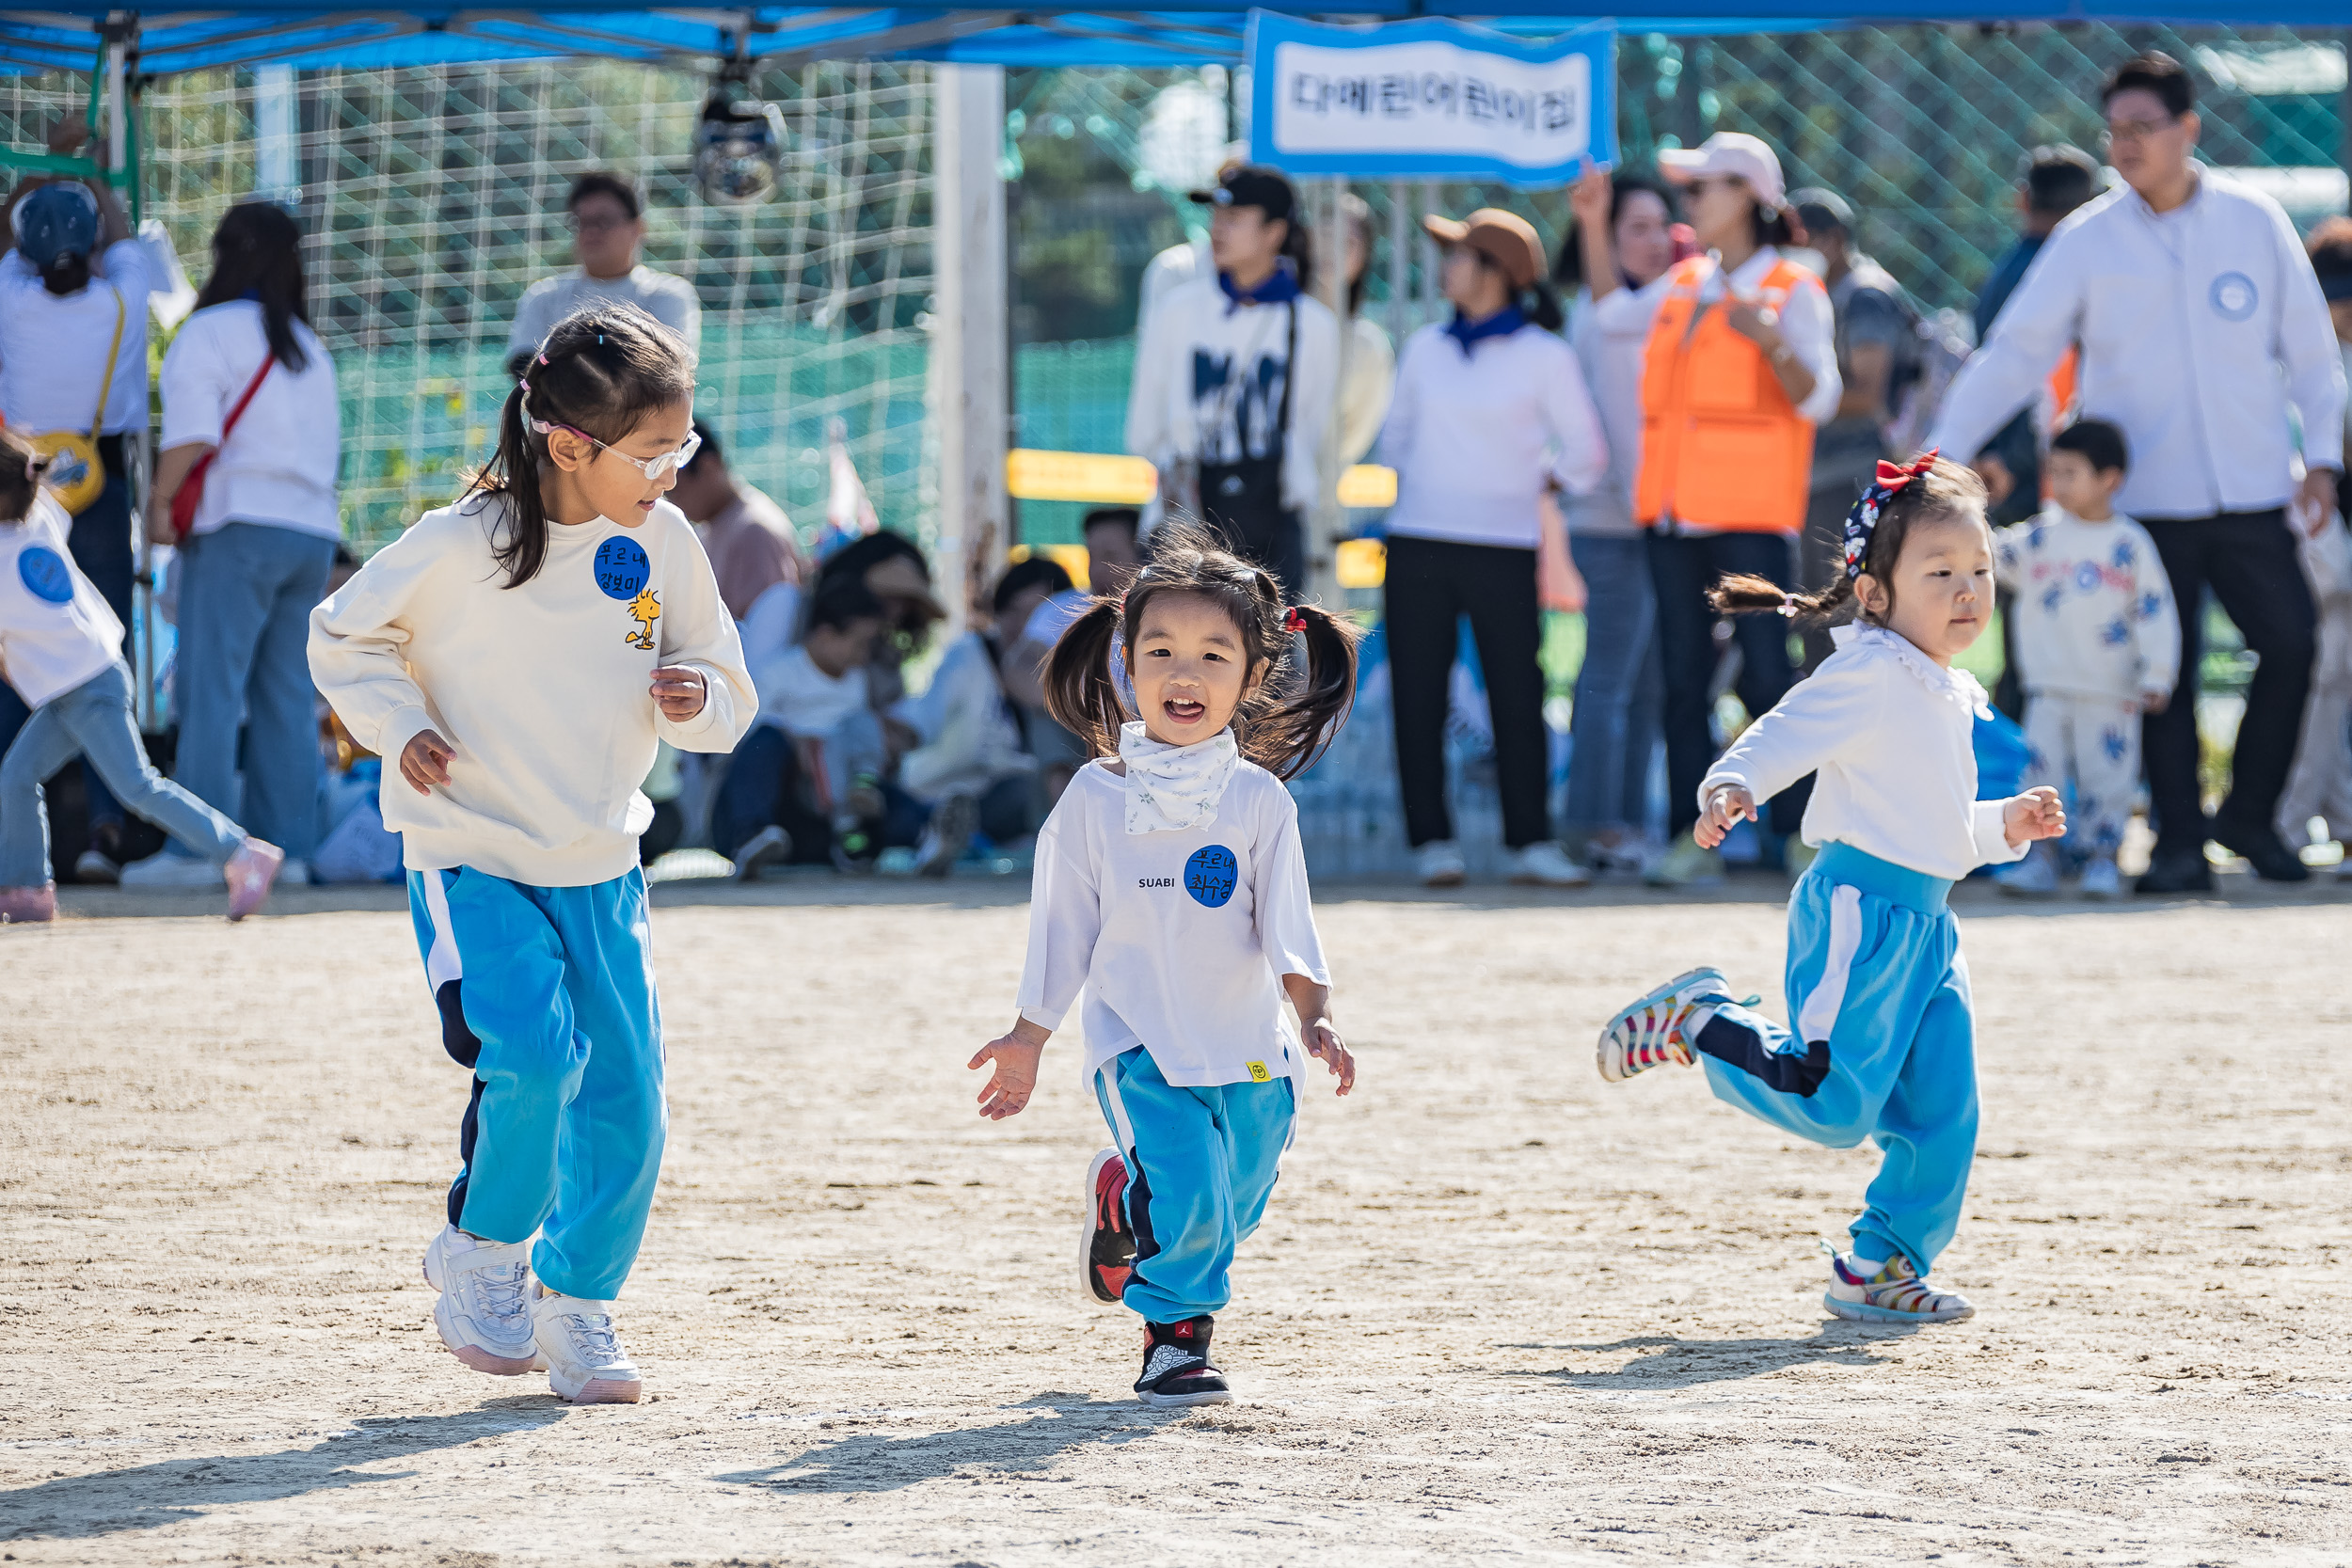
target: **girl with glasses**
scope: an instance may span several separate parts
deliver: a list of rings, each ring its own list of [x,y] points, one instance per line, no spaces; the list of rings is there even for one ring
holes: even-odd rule
[[[574,1402],[635,1402],[642,1382],[615,1333],[611,1311],[645,1231],[666,1127],[661,1035],[637,841],[653,813],[640,787],[663,739],[682,751],[730,752],[758,705],[733,624],[690,523],[663,499],[692,450],[692,351],[645,313],[621,306],[573,314],[549,332],[504,404],[496,456],[456,504],[429,513],[375,557],[312,617],[312,674],[354,737],[388,760],[382,801],[386,826],[404,834],[412,913],[449,1053],[474,1074],[445,1226],[424,1254],[441,1341],[469,1369],[502,1376],[545,1369],[557,1394]]]

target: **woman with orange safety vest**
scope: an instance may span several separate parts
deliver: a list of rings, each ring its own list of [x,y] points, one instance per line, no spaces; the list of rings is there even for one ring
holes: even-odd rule
[[[1752,574],[1792,588],[1798,582],[1796,552],[1806,515],[1814,429],[1839,401],[1832,308],[1818,277],[1788,261],[1778,248],[1795,237],[1778,159],[1765,143],[1750,135],[1723,132],[1693,150],[1662,150],[1660,170],[1687,192],[1687,213],[1703,253],[1672,269],[1646,343],[1642,386],[1644,434],[1633,511],[1648,533],[1665,683],[1671,845],[1645,875],[1654,885],[1683,885],[1720,878],[1722,857],[1692,840],[1700,781],[1718,752],[1710,722],[1717,652],[1707,590],[1723,575]],[[1785,622],[1749,617],[1732,623],[1741,664],[1736,689],[1748,713],[1761,715],[1796,679]],[[1784,834],[1799,827],[1809,785],[1802,782],[1775,800],[1771,826]],[[1616,282],[1614,264],[1591,281],[1597,298]]]

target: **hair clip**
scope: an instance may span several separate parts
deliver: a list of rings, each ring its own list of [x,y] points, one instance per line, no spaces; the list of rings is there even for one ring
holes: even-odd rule
[[[527,397],[532,389],[527,378],[518,378],[517,384],[522,393]]]
[[[603,346],[605,342],[605,335],[601,332],[596,335],[596,341],[597,346]]]
[[[1294,606],[1288,609],[1282,623],[1283,631],[1294,634],[1304,632],[1307,625],[1301,607]]]

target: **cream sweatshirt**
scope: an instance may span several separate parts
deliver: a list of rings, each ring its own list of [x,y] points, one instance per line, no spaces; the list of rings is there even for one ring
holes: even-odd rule
[[[735,629],[692,526],[666,501],[633,529],[602,517],[578,527],[552,526],[544,565],[530,581],[511,589],[491,547],[507,522],[503,499],[478,496],[425,515],[312,613],[309,660],[314,679],[357,741],[386,759],[380,800],[386,827],[404,835],[405,866],[416,871],[468,866],[533,886],[580,886],[611,879],[631,869],[653,808],[639,788],[664,740],[686,752],[724,752],[742,736],[758,705]],[[400,775],[395,760],[409,739],[429,727],[454,746],[450,784],[421,796]],[[702,672],[708,691],[704,710],[682,723],[662,717],[648,689],[654,668],[687,664]]]

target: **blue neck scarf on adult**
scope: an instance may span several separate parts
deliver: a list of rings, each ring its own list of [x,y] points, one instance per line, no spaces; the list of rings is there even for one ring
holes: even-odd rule
[[[1458,342],[1465,356],[1469,357],[1475,343],[1482,339],[1505,337],[1526,325],[1526,317],[1517,305],[1512,305],[1477,322],[1469,321],[1458,311],[1443,330]]]
[[[1229,273],[1220,270],[1217,275],[1219,286],[1229,299],[1228,315],[1245,305],[1265,305],[1285,303],[1298,298],[1301,292],[1295,264],[1289,257],[1279,258],[1274,272],[1252,289],[1239,287]]]

